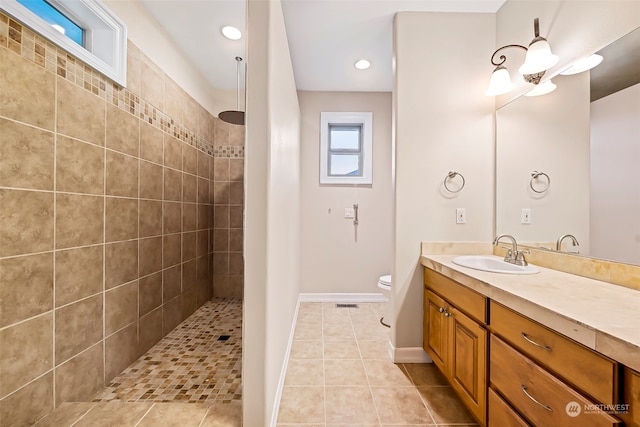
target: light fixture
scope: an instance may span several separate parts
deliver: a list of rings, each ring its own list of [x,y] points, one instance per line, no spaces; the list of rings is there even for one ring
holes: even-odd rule
[[[547,94],[555,90],[557,86],[550,80],[548,80],[538,85],[533,89],[526,93],[525,92],[525,96],[533,97],[534,96],[539,96]]]
[[[231,26],[224,26],[221,30],[222,34],[227,38],[231,40],[238,40],[242,37],[242,33],[241,32],[238,28]]]
[[[371,62],[365,59],[361,59],[357,61],[356,61],[354,65],[356,69],[363,70],[367,69],[371,66]]]
[[[228,123],[239,125],[245,125],[245,114],[243,111],[239,111],[240,95],[240,63],[243,59],[238,56],[234,58],[237,62],[237,110],[229,110],[223,111],[218,114],[218,118]]]
[[[603,60],[602,55],[594,54],[590,56],[582,59],[578,61],[564,71],[559,74],[564,75],[572,75],[580,73],[591,69],[595,67],[600,64]]]
[[[493,96],[507,93],[515,88],[515,84],[512,83],[507,68],[503,65],[506,61],[506,55],[500,55],[496,63],[495,57],[501,50],[512,47],[524,49],[526,52],[525,62],[520,66],[519,71],[527,82],[537,85],[547,70],[557,63],[559,59],[556,55],[552,54],[549,44],[546,39],[539,35],[539,18],[534,18],[534,33],[535,37],[531,42],[528,47],[516,44],[511,44],[500,47],[491,55],[491,63],[496,66],[491,77],[490,84],[484,94],[488,96]]]

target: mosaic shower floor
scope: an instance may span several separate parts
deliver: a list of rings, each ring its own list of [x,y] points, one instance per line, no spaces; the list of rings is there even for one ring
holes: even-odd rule
[[[210,404],[240,402],[242,398],[241,376],[242,324],[242,299],[217,298],[206,303],[192,315],[118,376],[101,392],[94,396],[93,402],[123,401],[128,402],[165,402]]]

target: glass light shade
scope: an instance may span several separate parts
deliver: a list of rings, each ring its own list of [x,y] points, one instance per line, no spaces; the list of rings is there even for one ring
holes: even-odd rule
[[[557,63],[560,58],[556,55],[552,54],[549,43],[544,38],[539,38],[531,43],[527,51],[524,64],[519,69],[520,74],[533,74],[547,70]]]
[[[553,92],[556,88],[557,86],[550,80],[548,80],[538,85],[533,89],[525,94],[525,96],[529,96],[531,97],[544,95]]]
[[[487,96],[495,96],[503,94],[509,92],[515,88],[515,84],[512,83],[508,70],[502,66],[498,66],[494,71],[491,76],[489,87],[486,89],[485,94]]]
[[[591,69],[597,66],[603,61],[603,57],[596,54],[594,54],[586,58],[579,60],[566,70],[560,73],[562,75],[572,75],[580,73]]]

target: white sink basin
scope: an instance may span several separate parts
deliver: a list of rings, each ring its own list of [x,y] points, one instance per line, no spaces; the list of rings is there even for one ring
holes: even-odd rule
[[[498,273],[522,275],[533,274],[539,273],[540,270],[536,267],[531,265],[521,266],[506,262],[501,258],[493,256],[470,255],[468,256],[459,256],[452,259],[452,262],[460,266],[483,271]]]

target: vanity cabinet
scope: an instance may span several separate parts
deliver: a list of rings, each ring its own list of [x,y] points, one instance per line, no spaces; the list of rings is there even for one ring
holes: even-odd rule
[[[640,427],[640,372],[635,371],[625,366],[624,373],[624,388],[623,397],[621,400],[623,404],[629,404],[627,412],[620,415],[625,422],[626,426]]]
[[[597,404],[612,405],[618,402],[618,363],[587,348],[544,326],[501,305],[490,301],[490,385],[511,407],[516,409],[531,425],[538,426],[560,425],[565,426],[609,426],[620,425],[620,420],[595,408]],[[489,419],[495,418],[490,407]]]
[[[460,398],[473,415],[483,426],[486,422],[487,368],[487,332],[486,328],[487,306],[487,298],[432,270],[425,269],[425,282],[423,328],[423,346],[436,365],[447,378]]]

